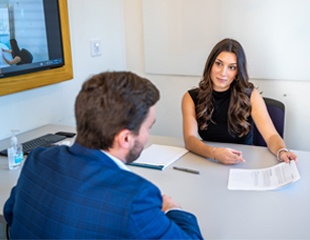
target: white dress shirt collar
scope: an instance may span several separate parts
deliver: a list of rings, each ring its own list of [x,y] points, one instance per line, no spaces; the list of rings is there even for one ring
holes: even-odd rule
[[[120,169],[125,170],[130,172],[130,170],[126,165],[124,162],[119,159],[115,157],[103,150],[100,150],[104,153],[116,163]]]

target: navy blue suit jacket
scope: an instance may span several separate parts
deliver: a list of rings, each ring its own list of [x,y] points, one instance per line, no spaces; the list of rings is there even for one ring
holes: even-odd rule
[[[131,172],[120,169],[108,156],[99,150],[87,149],[76,143],[71,147],[63,146],[54,147],[47,149],[42,147],[34,149],[27,158],[17,184],[12,190],[11,195],[4,207],[4,216],[11,229],[11,239],[21,238],[26,239],[45,238],[54,239],[58,238],[65,239],[92,239],[96,238],[107,239],[179,239],[202,238],[195,216],[184,211],[172,210],[165,215],[161,210],[162,204],[162,199],[159,189],[147,180]]]

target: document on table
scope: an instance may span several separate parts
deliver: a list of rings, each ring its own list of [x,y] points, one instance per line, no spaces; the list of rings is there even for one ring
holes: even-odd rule
[[[163,170],[172,163],[174,162],[188,152],[188,150],[184,148],[180,147],[168,146],[164,145],[152,144],[151,146],[142,151],[142,152],[139,158],[135,161],[129,164],[130,165],[143,167],[152,168],[160,170]]]
[[[300,179],[300,177],[295,161],[292,160],[288,163],[283,162],[276,165],[268,168],[258,169],[230,169],[229,175],[228,186],[228,190],[256,190],[260,191],[269,190],[274,190],[283,187],[296,181]]]

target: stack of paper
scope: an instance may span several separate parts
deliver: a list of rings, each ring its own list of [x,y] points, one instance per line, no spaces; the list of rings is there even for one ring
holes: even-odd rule
[[[246,170],[247,169],[230,169],[228,187],[229,190],[272,190],[280,188],[292,183],[300,179],[300,177],[295,161],[292,160],[288,163],[283,162],[269,168],[259,169],[253,169],[255,170],[250,169]]]
[[[152,144],[151,146],[144,150],[142,152],[140,156],[137,160],[132,163],[128,164],[130,165],[143,167],[152,168],[160,170],[163,170],[172,163],[181,157],[189,151],[186,148],[169,146],[162,145]]]

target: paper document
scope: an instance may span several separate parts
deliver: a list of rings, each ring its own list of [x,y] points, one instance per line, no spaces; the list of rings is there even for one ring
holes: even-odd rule
[[[184,148],[180,147],[176,147],[163,145],[152,144],[151,146],[144,150],[142,152],[139,158],[135,161],[129,164],[129,165],[145,167],[163,170],[169,165],[181,157],[188,152],[188,150]]]
[[[292,160],[288,163],[283,162],[271,167],[262,169],[230,169],[229,176],[228,185],[228,189],[231,190],[272,190],[280,188],[285,186],[300,179],[300,177],[295,161]]]

